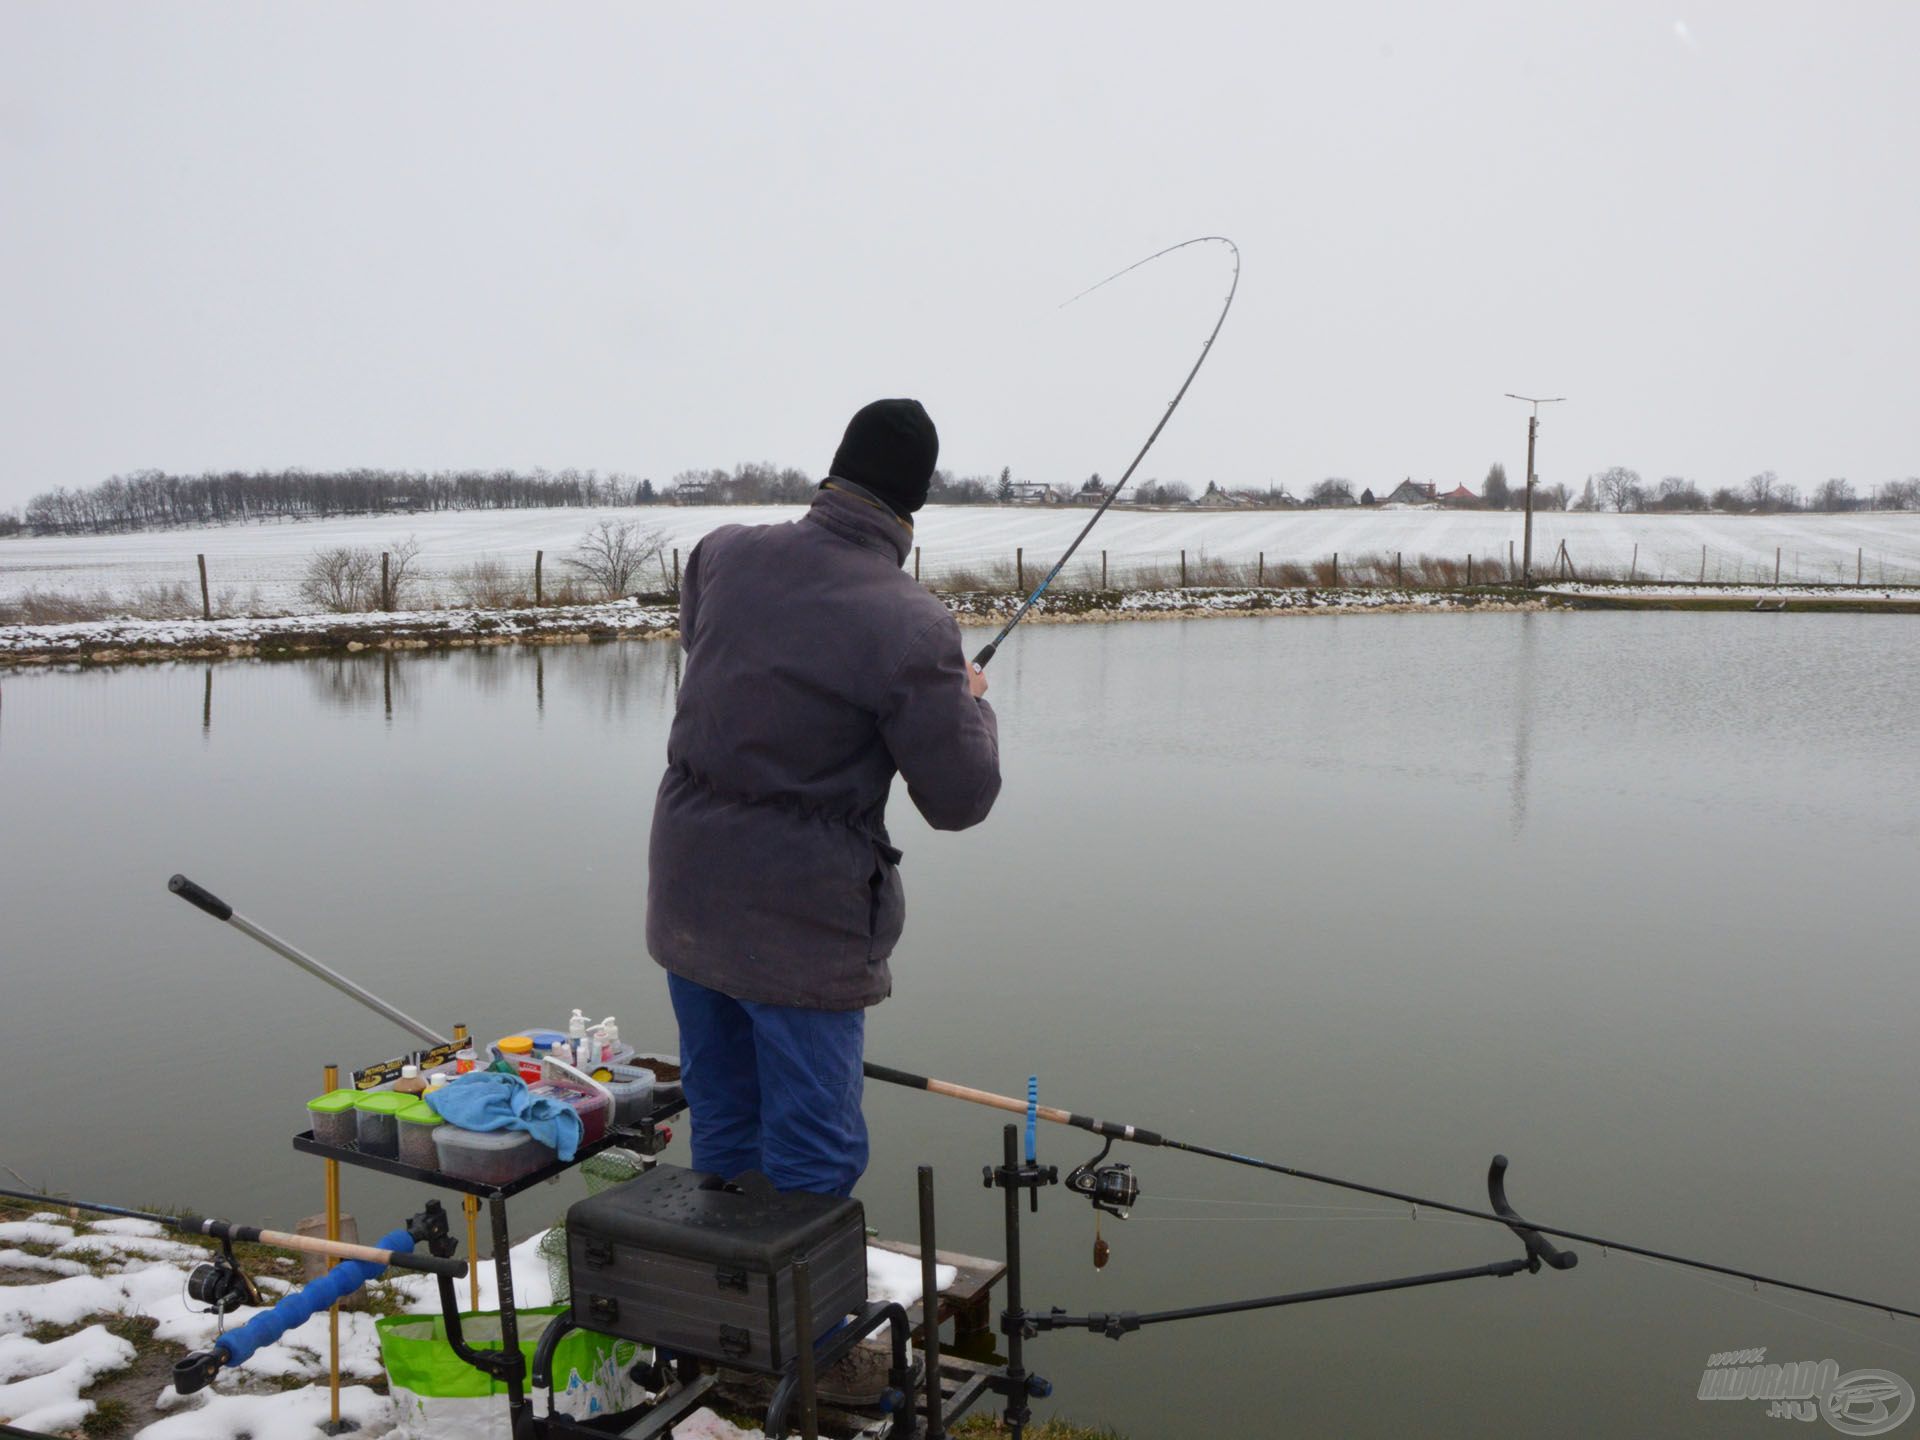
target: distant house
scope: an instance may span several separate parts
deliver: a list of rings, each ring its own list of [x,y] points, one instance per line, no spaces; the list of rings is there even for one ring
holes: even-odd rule
[[[1206,490],[1194,503],[1200,507],[1220,509],[1225,508],[1240,508],[1245,502],[1210,480]]]
[[[1244,490],[1232,492],[1233,496],[1241,505],[1251,508],[1296,508],[1300,503],[1297,498],[1292,496],[1284,486],[1276,487],[1271,485],[1265,490]]]
[[[1064,504],[1065,498],[1052,486],[1042,482],[1024,481],[1013,481],[1011,488],[1012,503],[1046,505]]]
[[[1437,500],[1437,485],[1432,482],[1414,482],[1410,478],[1405,480],[1386,497],[1386,503],[1409,504],[1430,504]]]
[[[1482,497],[1461,484],[1453,490],[1440,495],[1438,499],[1441,504],[1458,508],[1477,508],[1483,504]]]
[[[704,478],[690,479],[677,480],[669,487],[669,497],[672,503],[684,505],[708,503],[712,495],[711,482]]]

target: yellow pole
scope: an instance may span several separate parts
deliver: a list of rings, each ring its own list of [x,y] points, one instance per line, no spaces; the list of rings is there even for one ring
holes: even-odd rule
[[[340,1422],[339,1307],[337,1301],[329,1311],[329,1368],[331,1433],[336,1433]],[[325,1183],[326,1236],[331,1242],[340,1240],[340,1187],[338,1162],[328,1158],[324,1163]],[[338,1087],[339,1069],[331,1064],[324,1068],[324,1091],[330,1092]],[[330,1270],[339,1262],[329,1256],[326,1269]]]
[[[467,1195],[463,1197],[463,1211],[466,1221],[466,1234],[469,1268],[469,1282],[470,1310],[476,1312],[480,1309],[479,1288],[479,1269],[477,1251],[477,1222],[479,1211],[479,1201],[477,1196]],[[467,1024],[457,1023],[453,1028],[453,1035],[456,1042],[464,1044],[470,1039]]]
[[[468,1195],[463,1197],[463,1207],[466,1218],[470,1292],[470,1310],[476,1312],[480,1310],[479,1285],[479,1266],[477,1252],[477,1221],[479,1210],[479,1197]]]

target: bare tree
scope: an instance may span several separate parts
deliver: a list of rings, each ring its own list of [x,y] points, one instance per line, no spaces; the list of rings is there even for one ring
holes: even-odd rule
[[[388,609],[395,611],[408,609],[407,599],[409,592],[415,588],[420,578],[416,564],[421,548],[416,536],[409,534],[405,540],[392,547],[387,553],[387,592],[385,599]]]
[[[378,556],[366,547],[337,547],[316,552],[309,560],[300,584],[300,594],[303,600],[318,609],[341,613],[364,611],[379,603]]]
[[[1342,478],[1330,477],[1317,483],[1309,492],[1308,504],[1320,505],[1354,503],[1351,481]]]
[[[1776,505],[1779,480],[1775,472],[1767,470],[1753,476],[1746,482],[1745,495],[1750,508],[1759,511],[1772,509]]]
[[[1553,484],[1537,486],[1535,494],[1535,509],[1542,509],[1564,511],[1568,509],[1571,498],[1569,487],[1563,482],[1557,482]]]
[[[1858,503],[1851,483],[1844,478],[1830,478],[1815,491],[1814,508],[1827,512],[1849,511],[1857,508]]]
[[[600,520],[588,529],[576,545],[574,554],[564,562],[610,600],[633,593],[636,579],[647,565],[663,561],[665,536],[660,529],[643,527],[631,521]],[[662,563],[662,579],[667,577]]]
[[[1639,474],[1627,467],[1615,466],[1601,473],[1597,478],[1598,492],[1602,503],[1622,512],[1639,508],[1644,492]]]

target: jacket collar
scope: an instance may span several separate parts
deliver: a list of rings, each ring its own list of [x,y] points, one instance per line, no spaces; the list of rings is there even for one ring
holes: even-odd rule
[[[890,556],[896,565],[904,563],[913,541],[913,527],[865,489],[850,481],[831,477],[821,486],[804,519],[822,526],[843,539]]]

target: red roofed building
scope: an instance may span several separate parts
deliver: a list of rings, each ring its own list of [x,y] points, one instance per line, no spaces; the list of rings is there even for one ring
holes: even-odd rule
[[[1461,484],[1453,490],[1437,496],[1440,504],[1462,507],[1477,507],[1483,504],[1482,497]]]

